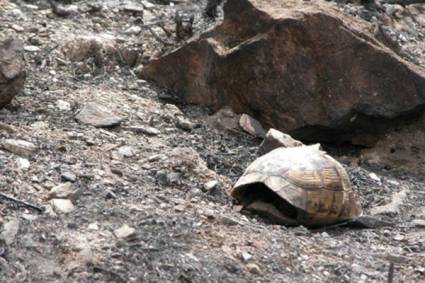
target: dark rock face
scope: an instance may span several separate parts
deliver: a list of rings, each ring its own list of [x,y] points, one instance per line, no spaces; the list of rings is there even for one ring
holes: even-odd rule
[[[22,44],[19,40],[10,38],[3,40],[0,39],[0,108],[4,107],[4,106],[10,102],[13,98],[23,87],[25,79],[25,74],[23,53]]]
[[[341,13],[333,8],[322,3],[320,7],[314,4],[294,1],[289,4],[275,1],[233,0],[226,3],[224,7],[225,17],[222,23],[181,48],[151,63],[143,69],[140,75],[183,96],[187,102],[211,106],[214,110],[228,104],[236,113],[247,113],[259,120],[267,128],[275,128],[305,140],[336,141],[350,141],[355,137],[357,145],[363,135],[377,132],[412,118],[425,107],[425,70],[404,60],[373,36],[373,27],[366,22]]]

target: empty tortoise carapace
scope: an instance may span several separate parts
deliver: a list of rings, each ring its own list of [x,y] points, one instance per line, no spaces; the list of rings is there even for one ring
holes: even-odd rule
[[[319,149],[318,145],[287,148],[278,148],[260,157],[251,164],[235,185],[231,193],[246,209],[261,215],[278,224],[313,226],[329,225],[343,221],[356,218],[362,214],[362,210],[357,194],[353,191],[349,177],[347,173],[340,163]]]

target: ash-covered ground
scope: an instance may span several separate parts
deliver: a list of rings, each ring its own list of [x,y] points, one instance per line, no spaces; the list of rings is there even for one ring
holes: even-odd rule
[[[210,20],[203,20],[201,12],[206,3],[193,1],[104,1],[101,10],[93,9],[94,1],[73,1],[78,9],[76,13],[66,18],[53,14],[46,1],[14,1],[0,0],[0,33],[9,33],[24,40],[27,66],[27,79],[24,90],[10,105],[0,111],[0,122],[13,126],[0,130],[0,139],[19,139],[33,142],[39,149],[26,160],[5,150],[0,150],[0,186],[5,194],[44,208],[43,213],[2,198],[0,202],[1,243],[0,248],[0,277],[2,282],[387,282],[390,264],[394,263],[393,282],[419,282],[425,280],[425,179],[423,175],[379,166],[369,167],[345,148],[326,148],[348,168],[354,189],[359,193],[366,215],[375,207],[390,203],[394,197],[402,198],[399,211],[383,215],[382,219],[392,222],[393,226],[376,229],[328,228],[312,230],[301,227],[288,228],[270,224],[255,216],[242,214],[228,195],[228,191],[250,162],[256,158],[260,140],[238,130],[230,131],[215,129],[207,121],[209,110],[172,101],[167,93],[136,77],[134,68],[184,43],[175,39],[173,18],[177,9],[195,14],[195,33],[215,24]],[[136,50],[140,53],[132,67],[128,63],[106,59],[99,63],[92,55],[78,63],[66,57],[66,49],[74,37],[104,34],[123,50]],[[105,129],[84,125],[74,118],[87,102],[106,106],[125,119],[121,126]],[[63,213],[50,202],[50,189],[69,181],[76,192],[71,197],[74,208],[70,213]],[[211,190],[204,184],[218,180],[218,185]],[[413,39],[405,46],[412,49]],[[159,132],[145,131],[155,127]]]

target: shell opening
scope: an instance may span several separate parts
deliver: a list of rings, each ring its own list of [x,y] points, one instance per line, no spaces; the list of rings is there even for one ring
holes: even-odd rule
[[[291,225],[296,225],[296,220],[298,216],[298,210],[288,202],[262,183],[254,183],[238,188],[234,195],[238,199],[245,209],[261,216],[276,224]]]

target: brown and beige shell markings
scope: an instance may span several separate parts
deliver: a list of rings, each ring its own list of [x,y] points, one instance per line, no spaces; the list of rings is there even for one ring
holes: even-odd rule
[[[263,215],[280,224],[313,226],[330,224],[354,218],[362,214],[362,210],[357,196],[352,189],[349,177],[344,168],[337,161],[315,146],[303,146],[290,148],[278,148],[259,158],[252,163],[235,185],[231,194],[248,209]]]

